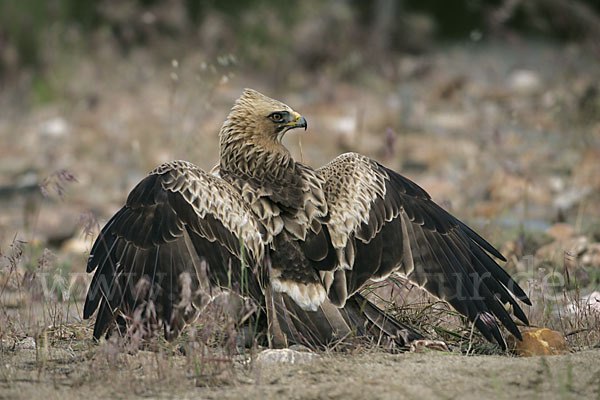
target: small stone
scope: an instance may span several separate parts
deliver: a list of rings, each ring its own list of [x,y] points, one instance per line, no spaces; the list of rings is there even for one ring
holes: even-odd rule
[[[508,78],[508,84],[512,91],[518,94],[525,95],[532,94],[540,90],[542,82],[540,76],[536,72],[529,70],[522,69],[514,71]]]
[[[32,349],[36,349],[36,342],[34,338],[32,337],[26,337],[26,338],[16,343],[16,347],[20,349],[26,349],[30,350]]]
[[[445,131],[455,131],[466,130],[470,125],[471,127],[474,123],[472,114],[461,112],[440,112],[431,115],[428,122],[431,124],[431,128],[438,130]]]
[[[63,243],[61,247],[61,251],[72,254],[80,255],[89,252],[91,246],[90,239],[80,236],[76,236],[67,240]]]
[[[564,240],[574,236],[575,234],[575,229],[571,225],[564,223],[557,223],[548,228],[546,232],[547,234],[556,240]]]
[[[586,251],[581,258],[581,264],[586,267],[595,268],[600,267],[600,243],[593,243],[588,246]]]
[[[572,314],[581,314],[586,315],[592,313],[596,313],[600,314],[600,291],[594,291],[588,295],[583,297],[578,301],[572,302],[571,304],[567,305],[566,310]]]
[[[570,351],[564,337],[561,333],[546,328],[536,329],[528,329],[521,332],[523,339],[521,342],[512,335],[508,339],[508,344],[509,348],[513,353],[523,357],[539,356],[546,355],[557,355],[566,354]]]
[[[551,201],[546,189],[541,186],[538,182],[532,181],[523,176],[509,173],[505,171],[496,171],[488,183],[487,187],[491,201],[497,202],[504,206],[521,203],[525,197],[533,204],[540,205],[549,205]]]
[[[67,134],[69,130],[69,126],[67,122],[64,118],[60,117],[54,117],[43,122],[40,126],[40,134],[48,138],[55,139],[63,137]]]
[[[37,215],[36,237],[46,244],[54,246],[62,246],[65,241],[72,238],[76,235],[78,227],[78,214],[73,208],[65,203],[55,205],[44,205],[39,211]]]
[[[419,353],[427,351],[431,351],[448,352],[450,351],[445,342],[437,340],[416,340],[410,343],[410,351]]]
[[[565,240],[557,240],[540,248],[536,252],[536,256],[541,260],[545,260],[553,262],[564,262],[565,253],[573,257],[578,257],[586,252],[589,245],[588,239],[584,236],[575,236],[577,237],[572,237]]]
[[[553,205],[556,209],[563,210],[567,210],[573,207],[581,202],[587,195],[591,193],[592,189],[589,187],[584,187],[582,188],[572,188],[564,191],[557,195],[553,200]]]
[[[319,359],[322,357],[315,353],[303,351],[298,351],[290,349],[267,349],[258,354],[255,362],[269,364],[277,363],[300,364],[311,362]]]
[[[335,132],[339,142],[345,146],[352,146],[356,140],[356,136],[358,132],[357,119],[353,116],[342,116],[333,119],[331,127],[334,132]]]

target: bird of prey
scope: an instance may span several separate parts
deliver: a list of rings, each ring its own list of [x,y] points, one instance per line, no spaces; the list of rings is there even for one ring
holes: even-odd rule
[[[307,128],[306,119],[287,105],[248,88],[234,104],[219,133],[220,164],[208,173],[186,161],[168,162],[156,168],[131,191],[125,205],[106,223],[92,248],[86,271],[95,273],[85,301],[84,318],[90,318],[98,308],[93,337],[98,338],[115,326],[122,327],[136,313],[163,326],[166,336],[171,339],[195,316],[195,306],[182,306],[182,298],[194,293],[201,283],[200,264],[204,263],[210,284],[249,296],[265,309],[272,347],[307,342],[326,345],[349,334],[384,334],[401,343],[419,337],[418,333],[392,319],[358,293],[367,282],[382,280],[396,273],[445,301],[470,320],[487,339],[506,347],[499,328],[499,323],[518,338],[522,337],[508,309],[525,324],[529,323],[517,300],[531,304],[523,290],[493,258],[506,261],[492,245],[455,217],[437,205],[419,185],[369,158],[355,153],[342,154],[318,170],[296,161],[282,143],[282,136],[291,129]]]

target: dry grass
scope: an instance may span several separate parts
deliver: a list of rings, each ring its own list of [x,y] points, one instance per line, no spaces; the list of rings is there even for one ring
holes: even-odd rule
[[[61,283],[60,271],[54,269],[56,261],[46,248],[38,257],[35,267],[27,267],[33,250],[29,244],[15,240],[10,247],[10,253],[3,255],[4,265],[0,275],[0,311],[2,318],[0,329],[0,351],[7,362],[0,365],[0,378],[5,384],[18,382],[41,383],[50,380],[56,385],[93,387],[107,385],[118,388],[118,392],[144,396],[153,396],[176,390],[239,384],[256,372],[253,360],[260,348],[257,338],[251,339],[249,348],[242,344],[248,340],[237,331],[238,321],[227,300],[220,302],[220,295],[212,294],[213,300],[206,302],[198,319],[173,342],[166,342],[161,334],[147,335],[147,330],[133,329],[125,339],[115,335],[97,345],[91,338],[91,322],[79,320],[84,291]],[[464,319],[442,302],[435,301],[418,289],[400,281],[393,281],[386,284],[367,288],[371,298],[382,304],[399,319],[430,338],[445,341],[453,352],[468,354],[503,354],[498,346],[488,342],[469,326]],[[573,351],[597,346],[599,337],[598,315],[583,306],[571,309],[578,299],[576,291],[549,292],[549,288],[533,282],[530,286],[530,294],[535,303],[528,314],[533,326],[549,326],[565,334]],[[377,346],[362,344],[355,347],[335,346],[325,353],[330,358],[338,349],[349,355],[377,351]],[[380,351],[388,348],[382,344]]]

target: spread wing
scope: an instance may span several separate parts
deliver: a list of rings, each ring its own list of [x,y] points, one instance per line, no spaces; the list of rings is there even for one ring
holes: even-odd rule
[[[338,261],[333,270],[321,273],[331,302],[340,306],[369,279],[380,280],[395,272],[404,276],[437,297],[446,301],[462,314],[468,317],[489,341],[493,337],[503,346],[504,342],[497,326],[496,318],[515,336],[521,337],[505,305],[510,305],[516,317],[528,325],[526,316],[513,296],[527,304],[531,304],[523,290],[490,256],[506,261],[500,253],[470,228],[437,205],[421,187],[365,156],[349,153],[338,157],[318,171],[326,182],[324,187],[329,209],[328,230]]]
[[[267,238],[263,237],[264,229],[235,190],[223,180],[207,173],[184,161],[175,161],[162,165],[153,171],[132,190],[124,207],[114,215],[104,227],[92,248],[87,267],[88,272],[95,271],[84,306],[84,318],[89,318],[99,306],[93,337],[99,338],[115,320],[123,315],[131,317],[138,310],[145,313],[143,318],[164,326],[167,337],[175,336],[194,312],[190,302],[199,287],[199,275],[202,262],[206,263],[207,274],[212,283],[250,294],[256,298],[261,296],[260,273],[242,273],[244,266],[256,269],[263,256]]]

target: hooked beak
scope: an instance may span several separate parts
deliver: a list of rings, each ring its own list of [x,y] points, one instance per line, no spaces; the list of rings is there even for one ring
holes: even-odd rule
[[[296,128],[300,128],[303,127],[306,131],[307,127],[307,122],[305,118],[295,111],[293,114],[294,121],[289,122],[283,125],[287,127],[288,127],[287,130]]]

